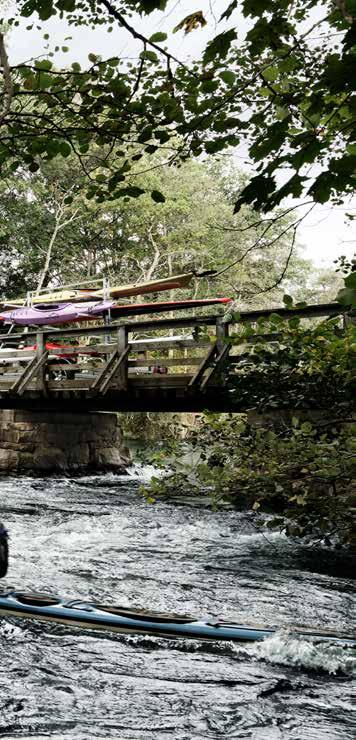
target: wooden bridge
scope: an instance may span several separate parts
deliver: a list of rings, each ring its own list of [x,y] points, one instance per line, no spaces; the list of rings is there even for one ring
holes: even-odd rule
[[[244,352],[244,345],[231,343],[231,335],[242,324],[255,324],[260,318],[267,318],[273,312],[285,320],[295,316],[305,319],[341,315],[344,309],[335,303],[291,309],[283,308],[245,312],[239,315],[238,322],[228,322],[220,315],[113,323],[109,325],[22,333],[0,336],[0,408],[69,411],[200,411],[206,409],[214,411],[234,411],[227,387],[229,377],[239,372]],[[267,339],[274,342],[278,336],[270,334]],[[245,342],[256,341],[254,335]]]

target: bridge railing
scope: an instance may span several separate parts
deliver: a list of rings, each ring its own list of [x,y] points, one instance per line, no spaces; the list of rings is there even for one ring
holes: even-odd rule
[[[229,332],[234,332],[240,324],[255,323],[273,313],[285,320],[297,315],[304,320],[342,315],[342,309],[338,304],[332,303],[301,308],[282,308],[241,312],[236,320],[227,320],[221,315],[118,322],[107,325],[29,332],[12,335],[0,335],[0,394],[21,395],[26,393],[51,395],[70,394],[104,395],[111,392],[163,391],[174,387],[177,392],[196,389],[204,390],[210,385],[214,385],[221,368],[231,361],[232,366],[237,363],[233,356],[242,352],[229,341]]]

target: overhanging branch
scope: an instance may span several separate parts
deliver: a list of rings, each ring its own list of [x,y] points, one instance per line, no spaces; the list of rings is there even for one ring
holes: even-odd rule
[[[140,33],[132,26],[128,23],[124,15],[121,14],[112,4],[109,0],[98,0],[107,9],[108,13],[116,19],[122,27],[123,27],[136,39],[141,41],[145,46],[147,45],[153,48],[161,55],[165,56],[169,61],[173,61],[178,65],[186,70],[193,77],[200,78],[191,69],[180,60],[159,45]]]

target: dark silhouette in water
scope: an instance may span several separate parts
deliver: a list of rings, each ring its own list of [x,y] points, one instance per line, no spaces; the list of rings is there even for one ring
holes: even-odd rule
[[[8,534],[6,529],[0,521],[0,579],[6,575],[8,568]]]

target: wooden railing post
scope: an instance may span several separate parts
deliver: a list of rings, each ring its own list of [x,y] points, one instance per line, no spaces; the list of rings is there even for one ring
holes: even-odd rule
[[[216,339],[217,349],[218,353],[222,352],[225,346],[226,346],[227,340],[229,336],[229,324],[223,321],[221,317],[217,317],[216,322]]]
[[[41,361],[46,351],[46,345],[45,336],[43,332],[36,332],[36,355],[37,361]],[[37,386],[38,390],[43,391],[45,390],[45,383],[46,363],[44,362],[39,365],[37,373]]]
[[[117,336],[117,347],[119,355],[122,356],[126,352],[128,345],[128,329],[125,325],[118,327]],[[121,364],[119,371],[118,381],[122,389],[125,390],[127,389],[128,377],[128,354]]]

